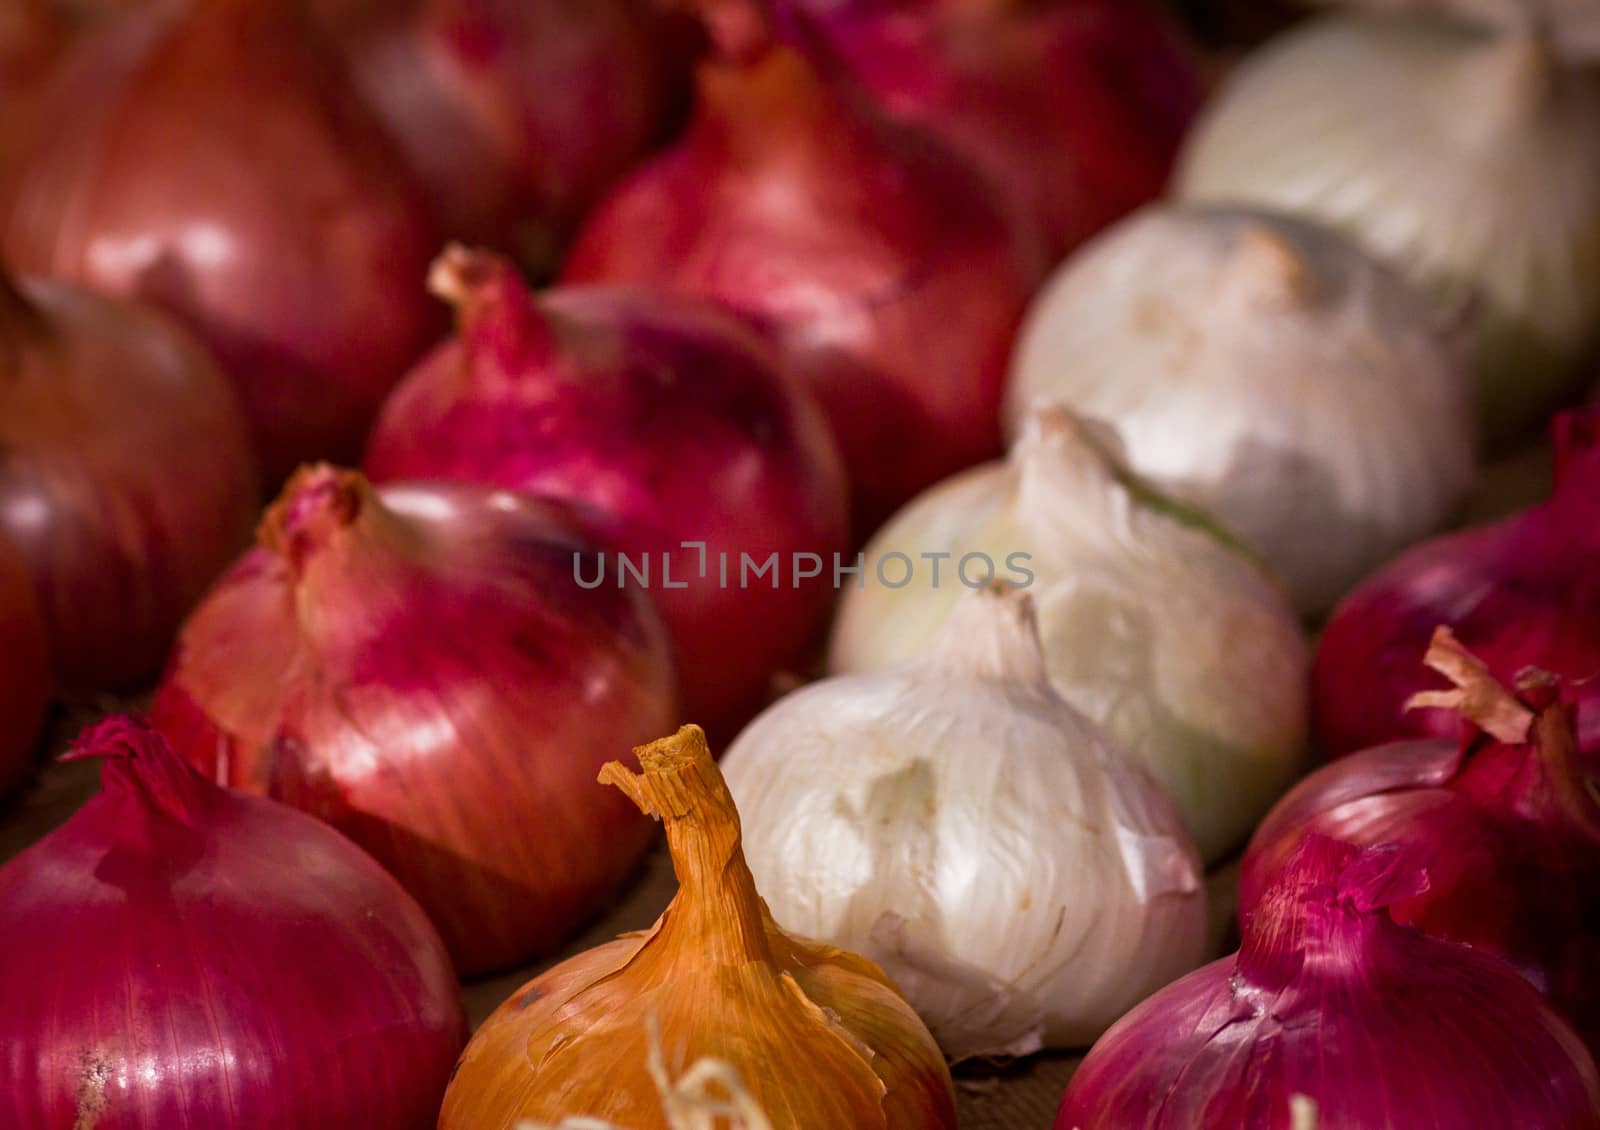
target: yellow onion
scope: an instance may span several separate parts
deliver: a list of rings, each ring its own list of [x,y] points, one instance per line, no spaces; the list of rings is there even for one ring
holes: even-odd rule
[[[772,1126],[786,1130],[954,1130],[955,1116],[952,1082],[934,1039],[882,971],[865,958],[786,934],[771,918],[743,856],[739,813],[698,727],[686,726],[674,736],[636,749],[642,775],[610,762],[600,776],[664,823],[681,889],[651,931],[618,939],[577,956],[523,986],[486,1021],[464,1053],[446,1096],[438,1130],[510,1130],[522,1120],[598,1119],[634,1130],[669,1130],[658,1085],[650,1070],[650,1023],[657,1023],[667,1059],[684,1063],[711,1056],[738,1071]]]

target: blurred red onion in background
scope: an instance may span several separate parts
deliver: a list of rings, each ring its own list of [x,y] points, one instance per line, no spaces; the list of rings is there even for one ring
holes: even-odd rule
[[[34,278],[14,284],[0,274],[0,536],[9,536],[28,563],[50,631],[51,647],[61,681],[69,688],[123,689],[156,675],[181,619],[245,544],[260,501],[245,422],[229,384],[200,346],[166,319],[135,303],[103,297],[70,285]]]
[[[442,217],[447,234],[513,252],[532,269],[549,272],[584,210],[657,141],[682,108],[687,92],[688,47],[678,29],[644,0],[312,0],[319,25],[346,57],[358,88],[398,143]]]
[[[944,139],[988,174],[1019,214],[1042,226],[1055,257],[1063,257],[1103,228],[1162,193],[1183,139],[1202,102],[1203,89],[1195,60],[1181,41],[1173,22],[1153,0],[776,0],[767,0],[797,45],[817,57],[832,57],[866,86],[892,115]]]
[[[815,393],[841,446],[855,493],[858,537],[921,488],[999,452],[998,406],[1013,335],[1046,263],[1035,240],[1012,224],[982,176],[933,139],[888,121],[868,101],[826,80],[800,54],[772,43],[756,11],[740,0],[701,0],[721,52],[699,68],[699,108],[686,138],[631,177],[590,217],[565,268],[565,281],[635,284],[717,298],[752,319],[779,344],[786,363]]]
[[[803,661],[833,604],[832,568],[848,544],[848,496],[842,465],[825,423],[808,395],[785,378],[767,344],[733,315],[704,300],[616,288],[564,288],[534,296],[508,262],[491,254],[455,248],[435,264],[432,287],[457,308],[457,336],[426,359],[388,401],[373,435],[365,468],[376,481],[437,478],[482,481],[571,502],[599,543],[612,549],[605,583],[619,584],[620,554],[645,567],[650,597],[660,609],[677,645],[686,717],[729,737],[761,704],[775,672]],[[741,582],[746,558],[760,565],[776,554],[777,571],[746,586]],[[796,579],[799,554],[815,555],[799,569],[812,577]]]
[[[10,167],[0,170],[0,239],[15,268],[149,299],[186,322],[210,346],[240,392],[266,476],[276,481],[304,458],[354,458],[383,396],[426,345],[439,323],[419,282],[438,243],[429,215],[402,162],[297,14],[298,6],[275,0],[150,0],[100,20],[68,53],[43,94]]]

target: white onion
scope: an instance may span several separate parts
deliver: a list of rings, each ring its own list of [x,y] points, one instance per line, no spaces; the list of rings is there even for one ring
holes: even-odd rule
[[[1484,434],[1500,441],[1524,432],[1575,386],[1600,324],[1600,78],[1592,69],[1564,68],[1531,34],[1491,32],[1438,17],[1331,16],[1286,35],[1244,63],[1195,129],[1182,160],[1176,191],[1182,200],[1268,207],[1333,224],[1468,318],[1475,331],[1473,362]]]
[[[1373,569],[1440,526],[1472,480],[1474,445],[1468,382],[1426,302],[1400,280],[1325,228],[1273,216],[1210,208],[1158,207],[1145,210],[1102,236],[1052,278],[1030,312],[1015,354],[1007,405],[1008,424],[1014,431],[1030,404],[1061,403],[1113,426],[1132,468],[1165,491],[1201,507],[1266,559],[1287,581],[1298,608],[1308,616],[1323,612]]]
[[[964,597],[929,652],[917,662],[888,671],[832,678],[782,699],[748,727],[724,758],[724,773],[744,820],[744,852],[774,916],[784,927],[872,957],[885,968],[953,1059],[1087,1045],[1133,1004],[1202,961],[1207,943],[1206,903],[1200,859],[1171,800],[1142,766],[1054,692],[1045,673],[1030,598],[1014,590],[983,588]]]
[[[1306,744],[1309,649],[1278,581],[1191,515],[1129,480],[1083,426],[1062,411],[1036,415],[1007,461],[975,468],[928,491],[899,512],[866,549],[871,562],[898,551],[920,562],[910,584],[889,589],[869,564],[858,587],[847,588],[828,658],[832,672],[879,670],[921,655],[940,631],[964,586],[952,573],[962,554],[984,553],[997,562],[1026,552],[1050,680],[1061,695],[1144,761],[1174,798],[1206,859],[1215,860],[1239,844],[1298,772]],[[937,586],[923,554],[950,553]]]

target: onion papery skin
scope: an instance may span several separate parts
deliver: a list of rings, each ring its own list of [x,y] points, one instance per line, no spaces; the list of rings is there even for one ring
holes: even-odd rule
[[[1158,5],[1147,0],[1046,0],[1042,3],[926,4],[913,0],[826,2],[818,0],[771,0],[801,47],[834,55],[895,118],[939,137],[984,171],[1017,212],[1045,232],[1053,258],[1062,258],[1106,226],[1161,195],[1184,137],[1202,102],[1202,85],[1193,60]]]
[[[1006,460],[973,469],[924,493],[894,516],[866,547],[867,567],[859,584],[846,587],[830,643],[827,668],[834,675],[870,671],[902,664],[925,652],[969,584],[958,575],[967,554],[988,555],[997,579],[1025,586],[1034,598],[1048,675],[1057,692],[1146,764],[1172,795],[1206,861],[1215,863],[1246,841],[1256,822],[1300,774],[1307,742],[1309,647],[1279,580],[1196,513],[1168,500],[1125,472],[1106,435],[1060,410],[1037,413]],[[890,587],[908,571],[889,557],[896,552],[912,559],[911,577],[901,587]],[[988,570],[979,556],[967,565],[969,581],[981,581]],[[937,583],[930,555],[946,554]]]
[[[439,316],[419,283],[439,245],[432,218],[394,149],[300,20],[297,5],[267,0],[150,0],[103,19],[70,50],[42,98],[10,170],[0,170],[0,244],[17,270],[79,282],[110,294],[143,297],[175,316],[202,339],[234,382],[249,421],[263,474],[275,484],[304,459],[355,459],[383,397],[436,334]]]
[[[52,690],[51,671],[47,626],[35,594],[32,578],[20,553],[0,535],[0,639],[5,645],[0,651],[0,800],[6,799],[29,774]]]
[[[443,479],[487,482],[570,503],[599,542],[611,548],[601,584],[621,584],[619,554],[649,568],[649,593],[672,633],[679,658],[685,715],[702,720],[711,732],[733,731],[762,705],[773,675],[804,661],[833,605],[832,566],[849,540],[848,492],[840,457],[820,412],[806,391],[787,378],[767,342],[727,311],[704,300],[607,287],[557,289],[534,297],[506,261],[458,249],[436,263],[435,278],[457,305],[458,335],[427,358],[388,401],[369,444],[366,469],[374,480]],[[782,577],[741,587],[742,554],[759,564],[776,552]],[[795,581],[793,563],[804,552],[823,563],[813,578]]]
[[[318,22],[344,55],[360,92],[398,144],[439,213],[448,235],[515,253],[529,268],[554,271],[561,249],[585,210],[639,159],[662,133],[676,103],[672,52],[660,44],[661,29],[636,0],[313,0]]]
[[[379,866],[342,836],[283,805],[218,788],[193,771],[146,725],[115,717],[83,735],[75,755],[102,758],[102,790],[63,826],[0,869],[0,937],[9,959],[0,970],[7,1038],[0,1054],[0,1123],[15,1128],[74,1127],[102,1130],[254,1130],[265,1127],[347,1130],[354,1127],[430,1129],[454,1060],[466,1038],[466,1012],[443,945],[420,908]]]
[[[1550,499],[1510,517],[1424,543],[1403,554],[1350,593],[1333,612],[1319,643],[1313,670],[1314,733],[1323,752],[1335,757],[1406,737],[1457,737],[1461,724],[1454,712],[1433,708],[1406,710],[1411,695],[1447,685],[1421,661],[1435,627],[1443,623],[1508,686],[1524,667],[1534,666],[1562,677],[1577,703],[1581,747],[1600,759],[1600,578],[1594,566],[1600,559],[1600,408],[1563,414],[1553,425],[1556,475]]]
[[[1600,1049],[1600,975],[1593,958],[1600,949],[1600,805],[1576,757],[1570,706],[1545,704],[1526,744],[1508,744],[1476,732],[1463,743],[1439,739],[1389,744],[1348,757],[1320,769],[1293,789],[1261,823],[1243,860],[1239,913],[1247,917],[1306,836],[1321,834],[1362,846],[1400,844],[1429,861],[1430,889],[1394,907],[1395,917],[1436,936],[1505,958],[1551,999],[1596,1049]]]
[[[745,851],[768,907],[790,929],[876,960],[909,998],[950,1059],[1026,1055],[1043,1048],[1083,1048],[1135,1003],[1210,957],[1203,866],[1180,813],[1160,783],[1130,754],[1050,689],[1030,599],[1018,590],[980,590],[963,598],[929,651],[904,667],[822,680],[785,697],[750,723],[721,764],[746,823]]]
[[[664,823],[679,890],[653,927],[582,952],[524,984],[474,1033],[446,1094],[438,1130],[518,1130],[533,1122],[670,1130],[689,1124],[684,1107],[664,1111],[658,1065],[670,1073],[709,1057],[731,1066],[773,1130],[956,1130],[955,1096],[948,1069],[930,1033],[888,977],[868,959],[787,933],[768,912],[743,855],[738,812],[698,727],[686,726],[675,735],[635,750],[642,774],[612,762],[600,776]],[[753,1120],[706,1117],[705,1127],[757,1125]]]
[[[1286,217],[1235,209],[1164,205],[1148,208],[1106,233],[1057,271],[1031,309],[1019,340],[1006,401],[1007,430],[1016,435],[1031,407],[1056,403],[1115,428],[1132,469],[1162,490],[1211,514],[1284,577],[1302,615],[1316,617],[1391,555],[1440,528],[1471,483],[1476,453],[1469,381],[1426,299],[1336,233]]]
[[[1292,30],[1245,62],[1191,131],[1173,190],[1180,201],[1259,207],[1328,223],[1434,294],[1446,315],[1462,323],[1471,346],[1480,431],[1496,445],[1515,441],[1579,388],[1600,336],[1600,82],[1592,67],[1564,67],[1529,32],[1502,34],[1448,18],[1336,14]]]
[[[1296,1095],[1315,1102],[1317,1130],[1369,1130],[1378,1126],[1451,1130],[1520,1126],[1559,1130],[1591,1130],[1600,1125],[1600,1073],[1579,1038],[1511,967],[1496,957],[1432,938],[1394,921],[1387,906],[1427,887],[1432,872],[1377,849],[1357,855],[1354,848],[1315,836],[1245,924],[1242,949],[1165,988],[1129,1013],[1096,1044],[1073,1077],[1055,1122],[1056,1130],[1280,1130],[1305,1125],[1290,1115]]]
[[[13,284],[0,275],[0,535],[12,539],[29,566],[48,625],[59,680],[69,688],[115,689],[135,685],[157,674],[182,618],[247,542],[260,499],[245,419],[230,385],[201,346],[167,319],[135,303],[103,297],[77,287],[38,278]]]
[[[512,492],[465,484],[393,484],[376,493],[357,473],[317,465],[298,472],[263,524],[262,546],[244,556],[187,622],[151,715],[176,748],[216,781],[292,804],[326,820],[373,854],[427,909],[463,975],[502,968],[555,947],[621,884],[650,842],[650,826],[623,799],[591,787],[598,765],[644,733],[658,732],[676,719],[675,676],[666,633],[641,591],[577,588],[574,559],[594,552],[563,511]]]
[[[979,174],[934,140],[887,121],[873,106],[826,80],[793,50],[772,46],[747,59],[714,58],[698,69],[699,105],[686,137],[622,183],[587,220],[562,274],[565,282],[628,284],[695,294],[727,303],[777,341],[787,365],[817,397],[840,444],[855,494],[856,527],[862,536],[915,491],[999,452],[998,405],[1014,332],[1044,269],[1037,240],[1011,223]]]

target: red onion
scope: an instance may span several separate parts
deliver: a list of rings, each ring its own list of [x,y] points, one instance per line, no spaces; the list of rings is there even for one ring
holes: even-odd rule
[[[314,0],[323,24],[347,54],[359,88],[393,134],[441,212],[450,235],[516,250],[528,263],[553,268],[558,250],[586,208],[656,141],[674,104],[668,52],[661,49],[643,4],[630,0]]]
[[[152,715],[176,748],[218,781],[288,802],[327,820],[368,850],[417,897],[438,927],[463,974],[503,967],[554,947],[618,887],[650,842],[650,825],[624,799],[593,784],[602,763],[676,723],[672,662],[665,632],[642,591],[605,586],[585,592],[575,578],[593,576],[592,550],[563,511],[512,492],[471,485],[395,485],[375,493],[358,473],[318,465],[298,472],[263,522],[261,545],[236,564],[185,626]]]
[[[1600,1045],[1600,874],[1600,799],[1586,781],[1576,752],[1572,713],[1549,682],[1529,682],[1518,699],[1505,690],[1442,628],[1427,661],[1459,682],[1457,692],[1433,692],[1429,698],[1451,702],[1476,731],[1463,743],[1440,739],[1382,746],[1328,765],[1293,789],[1262,822],[1243,861],[1240,908],[1248,914],[1304,837],[1318,832],[1358,845],[1397,843],[1415,850],[1429,867],[1429,890],[1394,906],[1395,917],[1431,934],[1505,957],[1567,1014],[1596,1050]]]
[[[52,689],[46,624],[36,599],[31,577],[19,552],[0,535],[0,641],[4,641],[0,649],[0,800],[10,794],[29,772]]]
[[[1550,500],[1506,519],[1424,543],[1401,556],[1348,595],[1335,610],[1322,637],[1312,673],[1316,735],[1324,751],[1335,756],[1408,736],[1456,736],[1460,722],[1452,712],[1434,709],[1407,711],[1406,704],[1415,693],[1448,685],[1421,662],[1435,626],[1447,624],[1502,683],[1511,683],[1522,668],[1534,665],[1566,679],[1576,700],[1597,706],[1579,710],[1582,748],[1600,756],[1600,626],[1600,408],[1559,415],[1554,424],[1556,480]]]
[[[185,765],[153,730],[128,718],[114,718],[86,733],[70,758],[102,758],[102,790],[65,825],[0,869],[0,976],[5,1052],[0,1055],[0,1124],[14,1128],[73,1127],[86,1130],[251,1130],[255,1128],[424,1130],[430,1128],[466,1033],[466,1015],[443,945],[418,906],[375,863],[341,836],[281,805],[220,790]]]
[[[822,0],[768,0],[799,29],[800,41],[820,42],[899,119],[936,133],[985,171],[1019,212],[1046,230],[1052,250],[1062,257],[1111,223],[1160,195],[1173,168],[1181,140],[1202,103],[1202,88],[1196,65],[1176,37],[1171,21],[1153,0]]]
[[[428,358],[389,400],[372,438],[366,468],[375,480],[438,478],[484,481],[574,503],[609,552],[603,579],[614,587],[622,580],[620,554],[648,569],[648,589],[678,644],[686,716],[732,730],[759,706],[774,672],[798,661],[825,621],[833,600],[831,565],[848,541],[847,490],[838,455],[819,412],[804,391],[787,384],[762,340],[732,316],[698,300],[607,288],[559,289],[535,298],[504,259],[455,248],[436,263],[431,284],[458,312],[458,337]],[[739,580],[743,554],[759,564],[775,552],[783,575],[743,588]],[[800,552],[817,555],[799,571],[817,575],[797,582],[793,563]]]
[[[1055,1123],[1056,1130],[1275,1130],[1314,1125],[1320,1130],[1371,1130],[1376,1127],[1478,1130],[1493,1127],[1588,1130],[1600,1127],[1600,1073],[1578,1037],[1517,973],[1497,958],[1433,938],[1395,922],[1388,909],[1428,889],[1434,875],[1392,849],[1358,849],[1315,835],[1307,840],[1245,925],[1241,950],[1162,989],[1116,1024],[1093,1048],[1072,1079]],[[1315,1122],[1291,1116],[1296,1107],[1315,1112]]]
[[[29,563],[47,619],[60,679],[71,686],[118,687],[154,676],[183,616],[245,543],[259,503],[244,418],[226,381],[198,345],[163,318],[139,306],[42,279],[13,284],[0,277],[0,535],[10,536]]]
[[[0,237],[17,268],[154,300],[201,335],[240,389],[266,475],[275,481],[307,457],[354,457],[383,395],[428,343],[436,314],[418,284],[437,245],[429,218],[398,157],[298,21],[296,5],[274,0],[150,0],[103,20],[70,52],[33,115],[37,123],[0,190]]]
[[[744,4],[737,0],[713,22],[723,39],[722,56],[703,64],[699,73],[700,106],[687,137],[632,177],[591,216],[565,269],[566,281],[635,283],[718,298],[751,318],[779,342],[789,365],[819,397],[852,475],[860,534],[923,487],[999,452],[998,406],[1012,337],[1044,265],[1022,234],[1008,225],[977,174],[927,137],[896,127],[826,82],[795,52],[763,42],[737,18]]]

